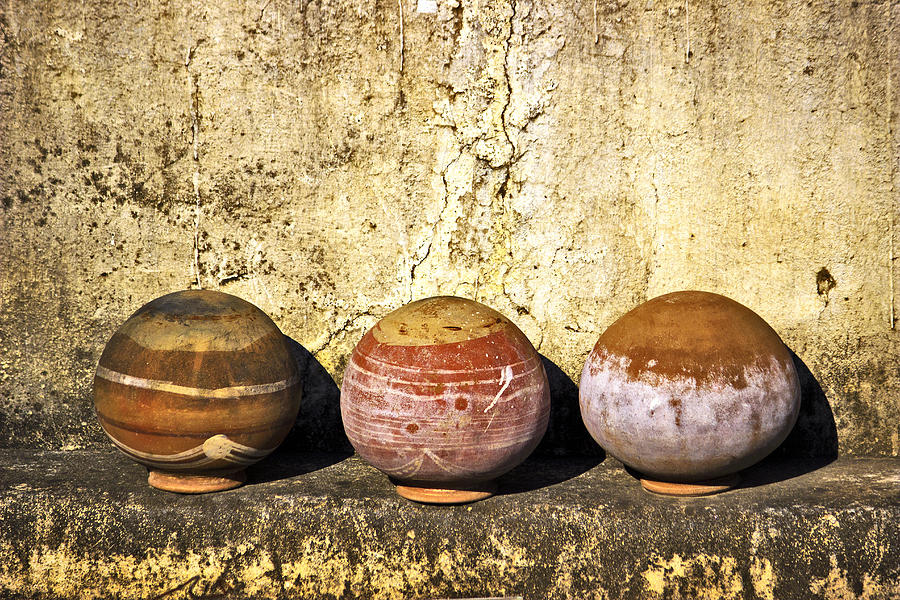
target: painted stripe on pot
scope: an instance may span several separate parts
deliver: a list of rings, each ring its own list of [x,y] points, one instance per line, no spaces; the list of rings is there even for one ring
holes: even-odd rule
[[[388,367],[392,370],[401,370],[416,374],[445,374],[450,375],[467,374],[496,371],[502,370],[505,366],[514,367],[531,362],[535,362],[540,363],[540,359],[532,358],[500,366],[480,367],[474,367],[462,369],[445,369],[430,367],[424,368],[420,366],[415,366],[411,367],[391,362],[376,358],[357,349],[353,354],[351,359],[358,357],[370,362]]]
[[[540,385],[534,385],[518,389],[508,394],[501,401],[500,397],[507,389],[501,386],[501,390],[496,395],[480,394],[469,392],[453,394],[452,390],[429,396],[407,392],[395,389],[386,390],[370,387],[362,384],[358,379],[353,379],[354,388],[372,395],[382,397],[386,396],[406,398],[414,402],[431,402],[442,399],[452,404],[456,397],[467,399],[471,403],[475,403],[479,400],[483,400],[485,404],[490,404],[487,408],[483,409],[485,413],[499,401],[504,402],[542,390]]]
[[[163,455],[139,451],[128,446],[106,432],[108,436],[119,449],[142,462],[151,466],[163,468],[167,470],[186,469],[192,469],[218,461],[223,461],[242,466],[253,464],[274,450],[270,449],[259,450],[236,442],[224,435],[218,434],[207,439],[203,444],[182,452],[170,455]]]
[[[361,431],[349,426],[349,431],[363,437],[371,438],[369,447],[395,451],[399,445],[401,451],[405,450],[410,451],[426,447],[436,450],[443,450],[456,453],[472,450],[498,449],[515,446],[532,438],[534,434],[534,429],[530,429],[514,437],[508,435],[496,436],[494,440],[487,440],[480,437],[470,437],[472,444],[464,444],[457,439],[450,442],[440,443],[425,439],[421,442],[416,442],[412,436],[393,436],[389,437],[379,434],[373,437],[370,431]]]
[[[259,426],[251,426],[247,425],[236,428],[217,428],[217,433],[206,431],[191,431],[180,428],[182,424],[176,424],[175,429],[155,427],[122,421],[111,417],[97,410],[97,415],[102,424],[107,423],[119,429],[137,434],[165,437],[205,438],[221,433],[229,433],[233,435],[248,435],[289,429],[294,424],[295,418],[279,420]]]
[[[392,384],[409,385],[427,387],[436,387],[452,385],[457,386],[482,385],[500,382],[505,377],[512,377],[512,380],[527,377],[531,375],[539,369],[539,365],[529,370],[513,374],[512,365],[493,370],[501,372],[499,378],[495,379],[478,379],[446,381],[435,381],[425,379],[423,374],[423,380],[409,380],[396,378],[390,374],[384,374],[366,369],[351,357],[351,362],[357,372],[361,375],[391,382]]]
[[[531,426],[535,417],[544,414],[534,411],[529,411],[524,414],[504,415],[497,417],[481,416],[477,414],[457,413],[458,416],[448,414],[435,418],[425,418],[418,415],[406,415],[376,414],[359,411],[347,411],[346,416],[346,422],[358,423],[362,429],[390,431],[394,429],[406,429],[407,424],[416,424],[414,431],[424,428],[432,430],[446,430],[450,419],[457,419],[473,426],[477,427],[483,424],[496,423],[495,429],[513,430]],[[483,435],[485,431],[481,430],[478,435]]]
[[[142,378],[113,371],[99,364],[95,375],[106,380],[128,386],[183,395],[192,397],[205,398],[225,399],[246,396],[252,396],[272,393],[284,390],[298,383],[299,376],[295,375],[287,379],[270,383],[227,387],[215,389],[206,389],[179,385],[168,381],[155,380]]]

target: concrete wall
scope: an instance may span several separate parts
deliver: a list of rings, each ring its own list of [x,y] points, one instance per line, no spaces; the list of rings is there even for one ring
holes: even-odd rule
[[[164,293],[198,285],[237,294],[257,304],[316,359],[318,393],[331,404],[309,417],[335,418],[336,389],[319,364],[339,383],[350,350],[376,319],[409,300],[440,293],[473,297],[511,316],[544,355],[574,381],[596,337],[617,317],[649,297],[680,289],[703,289],[731,296],[768,320],[808,368],[808,385],[818,390],[819,412],[806,420],[813,437],[834,427],[843,453],[900,454],[900,335],[897,331],[900,237],[898,92],[900,85],[900,3],[888,1],[729,2],[452,0],[387,1],[232,0],[136,2],[2,0],[0,20],[0,445],[75,448],[107,443],[92,414],[90,380],[103,346],[116,327],[143,303]]]

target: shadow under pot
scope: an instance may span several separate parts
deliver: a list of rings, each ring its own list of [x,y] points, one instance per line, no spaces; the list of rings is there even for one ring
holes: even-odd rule
[[[696,291],[682,291],[661,296],[641,304],[611,325],[600,337],[587,360],[581,376],[579,397],[582,416],[587,429],[602,447],[626,465],[639,472],[644,489],[668,495],[706,495],[730,489],[740,482],[739,472],[766,457],[787,437],[798,417],[801,386],[789,351],[777,334],[762,318],[743,305],[718,294]]]
[[[298,413],[301,389],[298,371],[283,334],[267,315],[252,304],[231,295],[215,291],[199,290],[171,293],[145,304],[117,330],[102,353],[94,380],[95,408],[102,427],[116,446],[135,461],[149,467],[149,485],[164,490],[183,493],[201,493],[235,488],[245,481],[245,468],[271,453],[289,433]]]
[[[454,297],[436,297],[412,302],[387,315],[370,330],[357,345],[345,371],[341,394],[341,413],[347,436],[360,456],[392,479],[400,496],[424,503],[461,503],[484,499],[496,491],[495,479],[521,463],[537,445],[547,428],[550,407],[549,388],[541,359],[525,335],[503,315],[475,301]]]

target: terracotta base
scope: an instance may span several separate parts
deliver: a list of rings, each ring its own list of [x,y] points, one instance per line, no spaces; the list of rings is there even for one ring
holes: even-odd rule
[[[244,469],[219,476],[209,476],[168,472],[150,469],[148,482],[151,486],[166,491],[187,494],[196,494],[228,490],[241,486],[246,480],[246,473]]]
[[[459,504],[468,503],[484,499],[494,495],[497,489],[497,482],[489,481],[469,489],[428,488],[409,485],[395,484],[397,493],[403,497],[416,502],[434,504]]]
[[[739,473],[709,480],[690,483],[682,483],[666,482],[640,478],[640,482],[644,489],[657,494],[671,496],[691,497],[712,495],[729,490],[737,486],[742,479]]]

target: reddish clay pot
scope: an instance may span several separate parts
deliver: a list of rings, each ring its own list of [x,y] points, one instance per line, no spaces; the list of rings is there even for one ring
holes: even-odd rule
[[[149,483],[156,488],[183,493],[198,493],[223,490],[239,486],[245,479],[244,468],[262,459],[279,445],[294,424],[299,407],[301,388],[296,364],[280,330],[265,313],[246,301],[224,293],[205,291],[180,291],[159,298],[143,306],[114,334],[101,356],[94,381],[95,408],[103,429],[121,451],[150,468]]]
[[[535,448],[547,428],[550,404],[548,381],[539,356],[525,335],[503,315],[477,302],[454,297],[436,297],[413,302],[387,315],[364,336],[353,352],[344,375],[341,396],[341,411],[345,430],[355,449],[365,460],[391,477],[400,495],[419,502],[442,503],[469,502],[490,496],[497,487],[493,480],[522,462]]]
[[[653,492],[681,495],[702,495],[727,489],[737,483],[736,473],[764,458],[784,440],[797,420],[800,400],[800,383],[789,351],[772,328],[750,309],[725,297],[707,292],[683,291],[657,297],[632,310],[610,326],[599,339],[584,365],[580,385],[580,403],[583,420],[597,442],[620,461],[647,476],[641,483]]]

